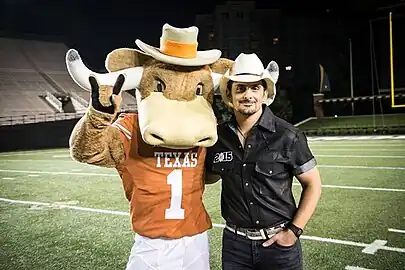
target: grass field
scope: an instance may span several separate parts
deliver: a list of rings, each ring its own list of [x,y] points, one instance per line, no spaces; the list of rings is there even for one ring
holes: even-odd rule
[[[312,119],[304,123],[299,126],[301,130],[305,130],[323,128],[345,128],[368,127],[374,127],[393,126],[404,125],[405,121],[405,114],[391,114],[389,115],[376,115],[373,117],[372,115],[356,116],[338,116],[337,118],[333,117],[326,117],[322,119]]]
[[[114,170],[95,167],[75,162],[69,158],[67,149],[50,150],[0,154],[0,269],[9,270],[29,269],[33,270],[68,269],[124,269],[133,241],[127,210],[128,206],[123,194],[120,179]],[[405,140],[363,140],[311,141],[310,145],[319,163],[323,182],[323,193],[316,212],[306,228],[302,240],[306,269],[405,269]],[[214,224],[224,224],[220,214],[220,184],[207,186],[204,199]],[[220,269],[222,227],[217,226],[209,231],[211,251],[211,270]],[[293,193],[298,200],[301,189],[296,181]]]

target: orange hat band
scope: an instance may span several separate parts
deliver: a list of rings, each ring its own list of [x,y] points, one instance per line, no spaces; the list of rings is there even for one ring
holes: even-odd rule
[[[197,49],[198,43],[186,43],[178,42],[170,40],[162,40],[160,50],[163,53],[167,55],[182,58],[195,58],[197,55]]]

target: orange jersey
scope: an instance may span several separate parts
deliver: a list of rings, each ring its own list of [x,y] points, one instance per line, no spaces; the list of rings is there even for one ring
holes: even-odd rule
[[[122,114],[113,125],[121,130],[126,159],[125,163],[116,168],[121,177],[126,197],[130,203],[130,213],[133,230],[139,234],[151,238],[177,238],[194,235],[203,232],[212,227],[212,223],[203,203],[204,182],[203,177],[206,148],[195,148],[187,150],[180,150],[157,147],[146,144],[143,140],[140,133],[137,114]]]

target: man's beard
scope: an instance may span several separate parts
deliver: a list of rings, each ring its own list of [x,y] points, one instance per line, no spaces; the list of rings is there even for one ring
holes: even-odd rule
[[[240,102],[240,105],[237,110],[239,113],[245,116],[249,116],[254,114],[261,109],[257,107],[257,102],[253,102],[243,101],[245,102]],[[242,105],[245,103],[250,104],[252,105],[246,107],[246,106]]]

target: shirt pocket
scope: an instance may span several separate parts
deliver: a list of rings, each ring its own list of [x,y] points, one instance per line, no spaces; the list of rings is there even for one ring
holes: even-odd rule
[[[288,164],[282,161],[258,161],[255,166],[255,170],[258,182],[258,190],[259,194],[263,195],[268,196],[273,199],[282,197],[284,193],[288,191],[292,176],[291,177],[288,168]]]
[[[273,180],[281,179],[280,180],[286,179],[289,175],[288,168],[288,164],[286,161],[282,160],[276,160],[272,161],[257,161],[255,165],[255,172],[262,176]]]

